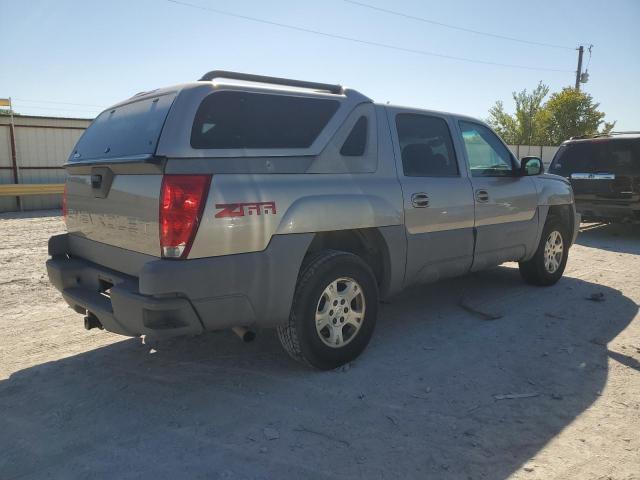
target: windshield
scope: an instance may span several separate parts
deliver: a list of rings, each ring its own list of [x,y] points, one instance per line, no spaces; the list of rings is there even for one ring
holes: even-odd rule
[[[175,97],[175,92],[134,102],[104,111],[92,123],[81,137],[70,157],[68,162],[79,162],[95,159],[104,159],[154,153],[165,119]]]

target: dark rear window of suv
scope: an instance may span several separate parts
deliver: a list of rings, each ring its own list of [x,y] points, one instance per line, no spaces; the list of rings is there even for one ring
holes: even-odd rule
[[[199,149],[264,149],[287,148],[309,148],[340,106],[338,101],[328,99],[235,91],[219,91],[211,94],[203,100],[196,114],[191,134],[191,147]]]
[[[83,133],[69,159],[70,162],[82,162],[88,160],[107,159],[122,157],[153,154],[167,115],[176,96],[175,92],[167,94],[135,101],[102,112]]]
[[[555,156],[550,168],[550,172],[558,175],[569,176],[573,173],[595,173],[640,174],[640,139],[604,139],[592,141],[569,143],[561,146]]]

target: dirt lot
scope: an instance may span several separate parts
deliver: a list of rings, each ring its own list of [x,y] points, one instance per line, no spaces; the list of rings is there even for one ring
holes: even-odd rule
[[[313,372],[290,361],[280,348],[274,332],[260,332],[254,344],[243,344],[229,332],[162,342],[154,350],[140,341],[82,327],[82,317],[72,312],[48,284],[44,267],[47,237],[64,229],[56,212],[0,215],[0,478],[291,478],[612,479],[640,479],[640,228],[601,226],[583,231],[571,253],[566,275],[555,288],[533,288],[522,283],[514,265],[409,291],[383,307],[377,330],[367,352],[350,367],[330,372]],[[502,318],[488,321],[460,305],[464,304]]]

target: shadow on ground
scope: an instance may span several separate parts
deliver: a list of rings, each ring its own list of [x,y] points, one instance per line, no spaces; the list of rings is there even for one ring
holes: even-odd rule
[[[640,224],[583,224],[577,239],[577,243],[584,246],[622,253],[628,253],[638,255],[640,254]]]
[[[349,368],[330,372],[313,372],[290,361],[281,350],[273,332],[261,332],[254,344],[242,344],[228,332],[162,343],[154,353],[135,339],[20,371],[0,383],[0,469],[3,478],[257,478],[504,478],[517,470],[597,399],[607,379],[607,343],[626,327],[639,310],[636,304],[616,290],[567,277],[552,288],[536,288],[523,285],[515,268],[500,267],[490,271],[410,291],[389,304],[384,304],[375,337],[365,354]],[[459,306],[461,296],[469,306],[503,316],[495,321],[481,320]],[[496,400],[495,395],[532,394],[526,398]],[[604,293],[603,303],[585,300],[594,292]]]

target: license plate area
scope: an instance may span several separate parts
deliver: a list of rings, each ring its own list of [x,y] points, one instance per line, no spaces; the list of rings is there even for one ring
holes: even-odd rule
[[[571,180],[615,180],[615,174],[611,173],[571,173]]]

